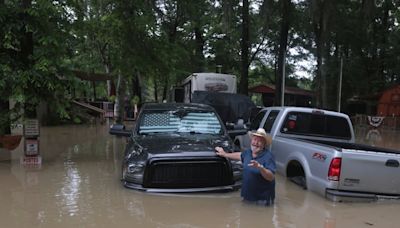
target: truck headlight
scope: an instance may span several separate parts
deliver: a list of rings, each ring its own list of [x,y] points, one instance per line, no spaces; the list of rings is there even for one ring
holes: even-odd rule
[[[134,163],[129,163],[127,167],[127,171],[129,174],[142,173],[143,173],[143,169],[145,165],[145,163],[143,162],[132,162]]]
[[[145,162],[143,161],[139,161],[141,162],[134,161],[136,162],[131,162],[127,163],[123,166],[122,179],[126,181],[131,182],[138,184],[141,184],[143,180],[144,169],[145,167]]]

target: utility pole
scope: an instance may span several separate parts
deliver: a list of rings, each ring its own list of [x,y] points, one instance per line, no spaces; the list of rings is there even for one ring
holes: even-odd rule
[[[340,66],[339,82],[338,95],[338,102],[337,111],[340,112],[341,112],[341,96],[342,84],[343,68],[343,57],[341,57]]]
[[[285,102],[284,104],[285,98],[284,100],[285,94],[285,72],[286,54],[286,50],[283,54],[282,65],[283,69],[282,67],[282,76],[281,93],[281,105],[282,107],[285,106]]]

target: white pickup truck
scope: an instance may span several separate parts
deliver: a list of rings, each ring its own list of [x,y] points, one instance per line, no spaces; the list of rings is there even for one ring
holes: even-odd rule
[[[352,124],[348,116],[342,113],[310,108],[290,107],[269,107],[261,109],[252,121],[247,134],[236,136],[234,142],[242,150],[250,146],[250,133],[260,127],[264,128],[273,138],[271,149],[275,157],[277,166],[277,172],[290,179],[297,184],[334,201],[370,201],[382,198],[388,199],[400,199],[400,151],[356,144]]]

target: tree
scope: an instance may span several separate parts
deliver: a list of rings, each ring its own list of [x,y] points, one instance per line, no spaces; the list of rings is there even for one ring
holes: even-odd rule
[[[327,99],[326,92],[325,88],[327,87],[325,70],[326,57],[328,50],[326,43],[328,31],[328,26],[332,8],[332,0],[312,0],[312,20],[314,29],[316,46],[317,70],[315,79],[316,81],[316,106],[322,108],[326,107]]]
[[[25,115],[29,117],[35,117],[36,114],[35,109],[37,105],[41,101],[51,102],[60,116],[67,116],[65,109],[64,92],[68,86],[68,82],[59,78],[67,77],[65,73],[65,64],[64,60],[67,55],[67,49],[65,45],[70,37],[68,34],[68,22],[64,16],[68,14],[65,5],[44,1],[37,1],[23,0],[18,2],[12,1],[5,1],[1,2],[0,18],[2,26],[1,32],[0,81],[0,95],[3,104],[7,104],[8,100],[12,99],[16,101],[16,108],[24,107]],[[0,123],[2,131],[8,132],[8,121]],[[2,114],[7,116],[5,119],[9,117],[10,112],[2,112]],[[15,114],[21,113],[16,109],[10,111]]]
[[[248,93],[248,83],[249,53],[249,48],[250,44],[249,35],[249,1],[247,0],[243,0],[242,13],[242,28],[241,49],[241,73],[240,84],[240,88],[239,93],[247,95]]]
[[[282,0],[282,15],[279,44],[278,61],[278,66],[277,77],[275,85],[275,94],[274,105],[285,105],[281,103],[282,99],[283,93],[284,88],[283,88],[286,72],[285,74],[286,60],[287,47],[288,39],[288,34],[289,30],[291,13],[292,9],[291,4],[291,0]]]

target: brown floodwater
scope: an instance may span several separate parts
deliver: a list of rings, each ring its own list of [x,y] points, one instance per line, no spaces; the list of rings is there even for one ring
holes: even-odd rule
[[[100,126],[79,126],[41,127],[40,150],[43,159],[41,167],[29,167],[20,165],[20,159],[23,153],[22,143],[13,151],[0,150],[0,227],[8,228],[17,227],[167,227],[320,227],[324,228],[345,227],[398,227],[400,206],[400,201],[382,201],[370,203],[337,203],[331,202],[313,193],[306,191],[290,182],[281,176],[277,175],[277,200],[273,207],[264,207],[248,205],[241,202],[239,191],[225,193],[179,194],[149,194],[134,190],[124,188],[119,180],[120,175],[120,159],[125,140],[107,134],[107,125]],[[358,141],[386,147],[399,148],[399,134],[392,132],[371,133],[367,138],[368,129],[357,129]]]

